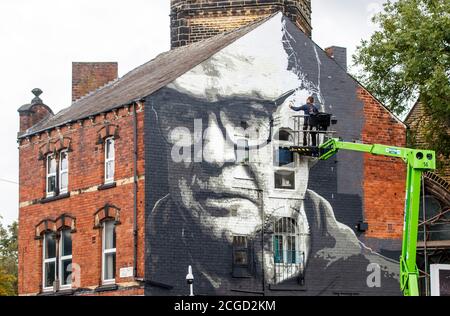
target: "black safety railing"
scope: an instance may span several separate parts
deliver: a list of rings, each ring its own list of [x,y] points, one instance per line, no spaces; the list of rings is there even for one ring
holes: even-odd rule
[[[329,139],[333,137],[336,132],[329,129],[333,121],[331,115],[326,113],[320,113],[316,115],[296,115],[292,116],[293,123],[294,129],[294,147],[318,147]]]
[[[289,250],[285,250],[283,258],[279,258],[275,257],[274,264],[274,280],[275,284],[288,280],[291,280],[299,284],[303,284],[304,276],[305,256],[303,251]]]

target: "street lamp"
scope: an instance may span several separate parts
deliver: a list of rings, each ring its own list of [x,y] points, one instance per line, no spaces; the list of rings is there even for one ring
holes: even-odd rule
[[[194,296],[193,289],[193,285],[194,277],[192,273],[192,268],[189,264],[188,271],[188,273],[186,277],[186,280],[190,288],[190,295],[188,296]]]

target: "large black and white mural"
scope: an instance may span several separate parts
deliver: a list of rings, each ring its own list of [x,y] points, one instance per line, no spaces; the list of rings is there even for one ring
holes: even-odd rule
[[[296,112],[291,107],[304,105],[311,95],[319,112],[332,113],[339,121],[333,128],[338,136],[348,140],[359,139],[363,124],[363,105],[356,95],[357,83],[282,14],[277,14],[160,90],[146,98],[146,295],[189,295],[185,277],[191,265],[194,277],[194,295],[358,295],[400,295],[399,280],[398,248],[383,252],[373,248],[374,240],[369,247],[353,228],[363,214],[362,189],[363,160],[360,155],[347,153],[337,157],[339,163],[294,154],[285,148],[303,141],[298,122],[304,112]],[[316,135],[318,142],[323,141],[324,135]],[[308,134],[308,141],[315,135]]]

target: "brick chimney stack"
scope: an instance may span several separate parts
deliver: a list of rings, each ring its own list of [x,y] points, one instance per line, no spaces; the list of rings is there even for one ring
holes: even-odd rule
[[[118,76],[118,66],[117,62],[72,62],[72,102],[77,100],[111,81],[115,80]]]
[[[20,107],[18,110],[20,118],[20,122],[19,135],[24,133],[28,129],[44,119],[50,116],[54,115],[52,110],[48,106],[44,104],[40,97],[41,94],[43,93],[41,89],[35,87],[32,91],[34,97],[30,104],[26,104]]]
[[[311,0],[226,0],[171,0],[171,47],[173,48],[185,45],[205,39],[215,35],[235,29],[267,16],[276,12],[281,11],[306,34],[310,37],[312,32],[311,19]]]
[[[325,48],[325,51],[329,57],[333,59],[343,68],[347,71],[347,49],[343,47],[334,46],[330,46],[332,47]]]

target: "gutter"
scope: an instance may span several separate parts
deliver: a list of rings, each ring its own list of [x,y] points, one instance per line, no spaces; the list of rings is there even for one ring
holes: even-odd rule
[[[137,276],[137,256],[138,238],[137,215],[137,196],[138,182],[137,159],[138,151],[137,136],[137,114],[136,107],[139,102],[134,102],[133,107],[133,147],[134,145],[133,152],[133,168],[134,172],[133,191],[133,243],[134,241],[133,248],[133,276],[136,280]]]

